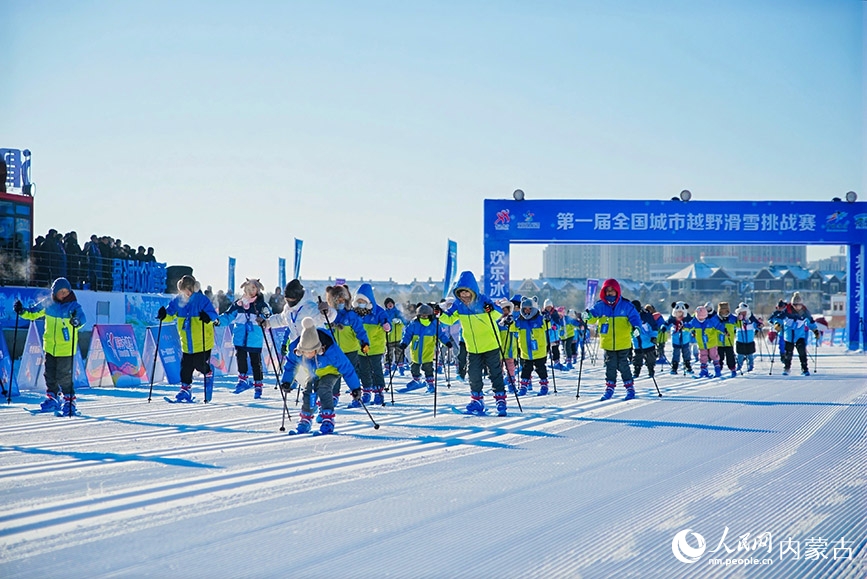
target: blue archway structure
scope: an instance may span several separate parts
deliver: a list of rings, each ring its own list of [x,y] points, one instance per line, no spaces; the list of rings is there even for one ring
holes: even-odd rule
[[[865,327],[865,247],[867,243],[867,202],[711,201],[567,200],[502,200],[486,199],[484,203],[484,292],[495,298],[508,296],[510,278],[509,261],[510,245],[514,243],[557,244],[710,245],[847,245],[849,258],[847,278],[847,343],[850,350],[860,349]]]

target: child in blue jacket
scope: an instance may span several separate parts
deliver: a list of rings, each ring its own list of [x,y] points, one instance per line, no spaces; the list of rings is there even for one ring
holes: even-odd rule
[[[745,360],[747,361],[747,372],[751,372],[754,368],[754,359],[756,350],[755,337],[755,333],[763,327],[760,321],[753,316],[748,305],[742,302],[735,311],[736,320],[736,340],[735,344],[737,356],[737,370],[742,372],[742,367]]]
[[[86,321],[85,315],[67,279],[60,277],[53,282],[50,297],[33,306],[25,308],[21,302],[16,300],[12,309],[24,319],[34,320],[45,316],[45,328],[43,336],[43,349],[45,353],[44,375],[46,384],[46,398],[41,404],[41,412],[59,412],[65,416],[78,415],[73,378],[76,352],[72,348],[78,349],[77,337],[79,329]],[[63,407],[59,401],[59,395],[62,390],[64,397]]]
[[[230,324],[231,326],[238,368],[239,380],[233,394],[238,394],[252,387],[254,388],[254,399],[260,399],[263,391],[262,349],[264,345],[266,321],[271,315],[271,311],[263,296],[264,287],[259,280],[247,278],[245,282],[241,284],[242,296],[231,304],[228,310],[219,316],[220,324]],[[249,381],[248,371],[252,368],[253,382]]]
[[[782,320],[782,334],[785,341],[785,351],[783,375],[788,375],[791,367],[794,351],[797,347],[803,376],[809,376],[808,359],[806,348],[807,333],[809,329],[814,335],[815,339],[819,339],[819,331],[811,315],[803,302],[799,292],[795,292],[791,300],[791,304]]]
[[[404,327],[402,339],[399,343],[399,350],[402,357],[406,349],[410,349],[411,368],[412,381],[407,384],[406,390],[418,389],[423,385],[420,379],[421,371],[424,371],[428,392],[433,394],[435,387],[435,381],[433,364],[438,346],[437,339],[448,348],[452,348],[452,342],[442,326],[438,324],[434,316],[434,310],[430,305],[420,304],[416,310],[416,319]]]
[[[641,371],[642,365],[646,365],[648,370],[648,374],[652,379],[655,375],[655,365],[657,357],[656,345],[658,337],[658,324],[652,313],[644,309],[639,300],[633,300],[632,304],[638,312],[641,320],[641,327],[644,332],[633,336],[633,346],[634,350],[633,363],[634,378],[638,378]]]
[[[323,418],[320,428],[320,433],[327,434],[334,432],[335,415],[332,394],[334,385],[340,377],[345,379],[351,391],[353,399],[361,400],[361,384],[354,368],[346,356],[335,343],[331,333],[317,328],[313,319],[308,317],[301,321],[301,336],[291,343],[289,349],[282,379],[281,388],[286,392],[291,392],[296,381],[303,389],[303,402],[299,422],[294,433],[299,434],[309,432],[314,416],[312,412],[312,399],[314,392],[321,404],[320,414]]]

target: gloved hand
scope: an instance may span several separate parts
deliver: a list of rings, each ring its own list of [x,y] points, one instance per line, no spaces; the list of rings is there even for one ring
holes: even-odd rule
[[[485,303],[484,306],[484,310],[486,313],[490,313],[494,311],[494,307],[493,305],[489,303]]]
[[[774,329],[779,333],[782,329],[782,327],[779,323],[775,323],[774,325]]]
[[[362,393],[362,389],[360,388],[356,388],[352,390],[351,391],[351,396],[354,402],[355,401],[361,401]]]
[[[273,313],[269,306],[263,306],[263,307],[260,314],[263,318],[268,319],[272,314]]]
[[[443,311],[438,303],[433,306],[434,315],[438,316],[442,315]]]
[[[285,342],[281,345],[281,356],[286,357],[288,353],[288,344],[289,343]]]
[[[651,343],[655,345],[657,344],[657,339],[656,337],[652,337],[651,339]]]
[[[320,313],[324,315],[325,314],[329,311],[329,307],[328,303],[321,300],[321,297],[318,303],[318,309]]]
[[[641,334],[640,330],[637,328],[633,328],[632,335],[633,337],[638,338]]]
[[[283,392],[287,392],[287,393],[292,391],[294,387],[294,383],[290,382],[282,382],[281,385],[281,389]]]
[[[816,330],[813,330],[814,337],[818,340],[820,337],[820,333],[818,329],[814,329]]]
[[[451,349],[453,347],[453,343],[450,341],[445,344],[446,348]]]
[[[362,353],[367,354],[369,350],[369,345],[367,344],[363,344],[362,343],[361,348]]]
[[[382,326],[383,330],[387,333],[389,333],[391,331],[392,327],[388,322],[385,322]]]
[[[592,315],[589,309],[585,309],[584,314],[584,320],[586,320],[592,317]]]
[[[158,311],[157,315],[157,319],[161,321],[165,319],[167,316],[167,311],[165,307],[161,306]]]
[[[14,312],[19,315],[24,312],[24,308],[22,303],[19,299],[14,302],[13,308]]]
[[[207,312],[203,311],[199,313],[199,318],[202,322],[203,323],[207,324],[207,323],[211,322],[211,319]]]
[[[334,330],[337,332],[341,331],[344,329],[344,325],[339,323],[334,323],[333,326]]]
[[[401,321],[397,318],[393,318],[391,321],[394,326],[398,325],[400,322]]]
[[[82,325],[75,312],[73,312],[70,317],[70,324],[73,328],[77,328],[81,326]]]

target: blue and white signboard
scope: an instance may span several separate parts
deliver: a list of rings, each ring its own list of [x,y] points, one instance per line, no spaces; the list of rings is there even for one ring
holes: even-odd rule
[[[508,297],[510,277],[509,250],[511,243],[575,243],[653,245],[848,245],[850,260],[847,277],[849,301],[847,325],[849,329],[849,347],[856,350],[860,344],[859,327],[865,311],[864,268],[864,246],[867,242],[867,202],[730,201],[689,201],[591,200],[488,200],[484,201],[484,292],[493,298]]]

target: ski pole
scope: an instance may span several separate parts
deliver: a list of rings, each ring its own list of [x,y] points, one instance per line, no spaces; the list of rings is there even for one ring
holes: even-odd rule
[[[487,313],[496,339],[498,344],[498,350],[501,355],[501,360],[504,355],[502,349],[502,347],[496,325],[494,322],[490,311]],[[518,394],[516,387],[514,394],[521,413],[523,412]],[[509,372],[507,366],[507,373],[511,380],[515,380],[514,379]]]
[[[451,348],[446,348],[446,356],[445,371],[447,383],[447,388],[450,389],[450,371],[449,367],[451,363]]]
[[[288,408],[287,403],[287,393],[282,387],[280,388],[283,402],[283,407],[281,424],[280,431],[285,433],[285,421],[288,416],[291,420],[291,415]]]
[[[376,422],[369,411],[361,398],[359,396],[359,403],[360,401],[362,407],[365,411],[373,424],[374,428],[375,429],[379,429],[380,425]]]
[[[392,386],[393,377],[397,367],[397,364],[394,364],[392,368],[389,376],[389,380],[388,387],[391,394],[391,399],[393,407],[395,404],[394,399],[393,384]]]
[[[159,323],[158,332],[156,340],[156,345],[154,355],[154,359],[152,365],[152,369],[150,381],[150,385],[148,399],[148,403],[150,403],[152,398],[152,391],[154,382],[155,374],[155,370],[160,343],[161,331],[163,320],[160,318]]]
[[[17,348],[18,323],[20,317],[20,313],[16,312],[16,317],[13,341],[13,348],[11,354],[11,363],[10,376],[7,394],[7,404],[11,404],[12,394],[12,387],[15,380],[14,370],[15,360],[15,352]]]
[[[662,395],[659,389],[657,382],[655,378],[655,374],[651,374],[650,376],[652,379],[654,383],[658,393],[658,397],[662,397]]]
[[[769,375],[772,375],[773,365],[775,356],[773,354],[773,349],[772,349],[770,344],[768,344],[769,353],[770,361],[770,366]],[[779,334],[777,334],[778,340],[779,338]]]
[[[555,394],[557,394],[556,383],[556,378],[554,369],[553,350],[553,346],[550,339],[550,327],[549,320],[545,318],[546,334],[546,340],[548,343],[548,356],[551,362],[551,371],[553,388]]]
[[[260,326],[263,335],[263,339],[265,343],[272,368],[275,374],[275,389],[279,387],[281,377],[282,373],[278,374],[278,369],[274,361],[271,348],[264,330],[264,327]],[[276,343],[275,346],[276,349]]]
[[[76,327],[72,326],[71,320],[76,317],[74,310],[70,316],[70,324],[72,332],[72,369],[71,373],[72,385],[72,389],[74,392],[74,387],[76,360],[75,352],[76,344],[76,336],[77,334]],[[74,408],[72,401],[69,406],[69,417],[72,417],[74,414],[73,410]]]
[[[273,333],[273,329],[269,326],[269,334],[271,338],[271,342],[274,346],[274,354],[276,357],[281,377],[283,373],[282,353],[277,350],[276,343]],[[267,338],[265,341],[267,342]],[[275,389],[277,388],[275,385]],[[264,327],[263,330],[264,333]],[[273,366],[273,360],[272,363]]]
[[[579,363],[579,371],[577,387],[576,398],[580,398],[580,388],[581,380],[583,369],[583,362],[584,358],[583,351],[582,349],[582,354]]]
[[[818,348],[819,342],[819,338],[814,339],[814,368],[813,372],[814,374],[818,373],[817,370]]]
[[[440,325],[439,316],[436,316],[436,324],[434,340],[435,359],[434,362],[434,417],[436,417],[437,409],[437,395],[438,375],[437,371],[439,356],[439,329]],[[422,352],[423,354],[423,347]]]

